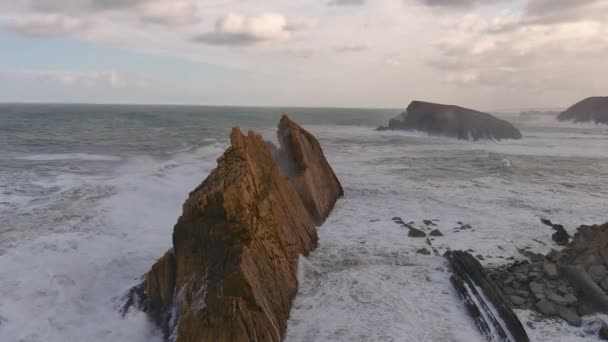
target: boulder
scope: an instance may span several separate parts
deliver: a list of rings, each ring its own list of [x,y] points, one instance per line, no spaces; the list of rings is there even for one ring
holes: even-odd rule
[[[409,231],[408,236],[411,237],[418,238],[422,238],[426,237],[426,233],[424,231],[411,227],[413,228],[409,228]]]
[[[154,264],[142,283],[131,290],[131,297],[127,303],[146,311],[163,330],[167,341],[183,342],[214,341],[282,341],[285,332],[292,301],[297,292],[297,261],[300,255],[307,255],[316,246],[317,238],[315,223],[323,221],[342,192],[340,185],[328,164],[315,138],[284,117],[278,133],[289,145],[277,150],[252,131],[245,135],[235,127],[230,136],[231,145],[218,160],[218,165],[202,183],[192,191],[183,206],[183,211],[173,230],[173,248]],[[275,158],[277,153],[283,156],[281,162],[286,162],[291,152],[295,155],[290,162],[288,174]]]
[[[575,104],[574,105],[558,115],[558,121],[591,122],[608,124],[608,97],[589,97]]]
[[[507,121],[499,119],[489,114],[469,109],[456,106],[417,101],[412,101],[405,112],[390,120],[388,127],[379,127],[379,130],[413,130],[426,132],[431,135],[435,135],[452,137],[464,140],[491,140],[514,139],[521,139],[522,135],[520,131]]]
[[[546,316],[553,316],[557,314],[558,313],[556,305],[550,301],[545,299],[538,301],[535,305],[538,310]]]
[[[429,234],[430,236],[437,237],[441,237],[444,235],[437,229],[432,230]]]

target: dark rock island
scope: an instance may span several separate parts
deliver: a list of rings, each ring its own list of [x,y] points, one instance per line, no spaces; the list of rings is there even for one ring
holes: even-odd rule
[[[608,124],[608,97],[590,97],[577,103],[557,116],[559,121],[590,122]]]
[[[245,135],[235,127],[230,136],[231,145],[218,160],[218,165],[202,183],[192,191],[183,206],[183,211],[173,230],[173,248],[154,264],[141,283],[133,288],[126,297],[124,312],[132,307],[145,311],[164,332],[166,340],[174,342],[220,341],[281,341],[285,333],[292,303],[298,289],[297,262],[300,255],[308,255],[317,245],[317,233],[315,225],[323,222],[343,192],[341,185],[325,158],[318,141],[308,132],[285,116],[280,121],[278,134],[281,147],[277,148],[252,131]]]
[[[523,138],[521,132],[510,123],[504,120],[499,119],[489,114],[457,106],[440,104],[418,101],[413,101],[408,107],[405,112],[390,120],[388,126],[381,126],[377,130],[405,130],[422,131],[432,135],[452,137],[464,140],[488,140],[519,139]]]

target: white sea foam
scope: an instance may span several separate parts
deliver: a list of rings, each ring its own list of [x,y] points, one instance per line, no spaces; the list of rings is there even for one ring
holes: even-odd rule
[[[482,341],[449,281],[449,269],[441,256],[421,256],[415,251],[426,246],[424,239],[407,238],[407,230],[390,219],[399,215],[405,222],[438,219],[437,226],[446,235],[431,242],[440,254],[449,249],[470,249],[485,257],[485,265],[503,265],[510,256],[519,257],[516,248],[529,246],[539,252],[549,252],[551,231],[537,221],[546,216],[572,230],[578,225],[606,221],[605,204],[608,200],[608,185],[600,180],[608,177],[608,150],[603,129],[585,126],[586,133],[558,126],[567,131],[555,132],[524,126],[524,141],[473,143],[415,133],[373,131],[371,127],[341,126],[307,126],[319,139],[346,192],[320,231],[319,248],[299,264],[300,290],[294,304],[287,335],[287,341]],[[72,225],[67,229],[49,232],[43,220],[31,220],[41,226],[35,235],[17,239],[0,254],[0,341],[160,341],[160,336],[140,313],[132,312],[123,320],[116,309],[118,298],[170,247],[172,229],[186,195],[206,176],[225,146],[219,143],[198,149],[184,148],[163,161],[147,156],[126,159],[114,172],[94,176],[67,172],[46,183],[33,184],[44,194],[34,198],[15,194],[0,202],[10,208],[27,207],[23,217],[45,217]],[[539,322],[529,332],[534,341],[575,341],[585,328],[571,328],[560,322]],[[61,221],[65,206],[49,205],[57,196],[87,200],[68,206],[69,210],[92,216],[87,220]],[[453,229],[458,221],[473,225],[473,230],[460,232]],[[262,130],[266,138],[274,138],[274,127]],[[517,312],[525,322],[529,313]],[[98,200],[93,194],[102,191],[104,195]],[[33,210],[38,205],[46,212]]]
[[[75,176],[71,183],[69,174],[62,177],[66,187],[110,183],[116,190],[115,194],[98,202],[94,208],[95,218],[84,223],[77,231],[46,234],[20,241],[0,256],[0,302],[0,336],[2,341],[52,342],[67,341],[161,341],[160,333],[151,326],[143,313],[131,312],[123,319],[117,310],[120,295],[137,281],[149,268],[152,262],[170,247],[172,227],[179,214],[181,206],[189,191],[201,181],[215,164],[215,158],[224,150],[219,146],[209,146],[187,153],[176,154],[171,161],[161,161],[144,156],[128,161],[111,176],[101,177]]]

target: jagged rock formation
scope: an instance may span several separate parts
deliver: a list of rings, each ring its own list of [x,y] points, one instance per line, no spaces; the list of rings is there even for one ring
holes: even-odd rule
[[[557,116],[559,121],[590,122],[608,124],[608,97],[589,97],[577,103]]]
[[[408,107],[405,112],[390,120],[388,127],[381,126],[377,130],[413,130],[426,132],[431,135],[435,135],[452,137],[464,140],[485,140],[521,139],[522,136],[520,131],[507,121],[499,119],[489,114],[469,109],[456,106],[431,103],[419,101],[413,101]]]
[[[450,279],[464,303],[469,313],[480,331],[488,341],[499,341],[528,342],[529,338],[523,326],[498,286],[481,265],[470,253],[462,251],[448,251],[445,255],[453,269],[454,274]]]
[[[218,160],[218,165],[201,185],[191,192],[183,207],[183,212],[173,230],[173,249],[156,262],[141,284],[131,290],[125,308],[135,306],[149,313],[150,317],[162,328],[168,341],[281,341],[284,335],[292,301],[297,292],[297,260],[300,255],[307,255],[317,245],[316,222],[323,222],[343,190],[328,164],[316,139],[285,116],[281,121],[279,136],[289,140],[289,144],[277,150],[252,131],[244,136],[238,128],[234,128],[230,136],[231,146]],[[277,151],[286,159],[293,160],[293,168],[288,177],[284,174],[274,156]],[[321,184],[327,188],[317,188]]]
[[[554,250],[545,256],[537,256],[531,255],[530,261],[522,261],[490,271],[492,277],[498,284],[514,307],[534,310],[546,316],[562,318],[572,325],[581,326],[581,316],[600,312],[608,315],[608,223],[603,225],[585,226],[579,227],[571,242],[566,245],[562,251],[558,252]]]
[[[336,198],[343,196],[343,190],[338,180],[322,152],[321,146],[315,137],[284,115],[279,122],[278,139],[281,145],[278,156],[283,171],[294,187],[317,225],[321,225],[334,206]]]

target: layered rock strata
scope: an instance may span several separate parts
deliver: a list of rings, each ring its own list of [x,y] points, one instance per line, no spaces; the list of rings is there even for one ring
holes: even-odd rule
[[[125,309],[135,306],[149,313],[150,317],[162,328],[168,341],[281,341],[284,335],[292,301],[297,292],[297,260],[300,255],[307,255],[317,244],[316,223],[323,222],[343,192],[339,182],[324,156],[318,140],[284,115],[279,126],[280,149],[275,149],[260,136],[251,132],[244,136],[238,128],[234,128],[230,136],[231,145],[218,160],[218,165],[201,185],[192,191],[183,206],[183,212],[173,230],[173,248],[154,264],[142,283],[131,290]],[[280,167],[276,158],[277,152],[286,167]]]

